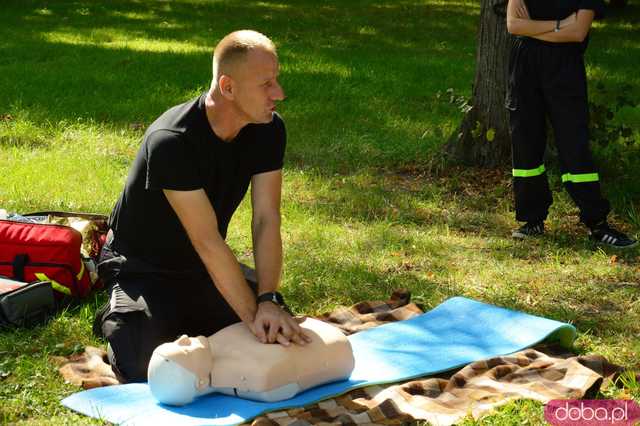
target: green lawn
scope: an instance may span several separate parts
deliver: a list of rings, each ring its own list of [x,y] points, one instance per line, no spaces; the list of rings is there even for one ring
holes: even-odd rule
[[[461,112],[436,93],[452,88],[456,94],[471,95],[479,0],[241,1],[3,0],[0,15],[0,207],[11,211],[62,210],[108,213],[117,198],[145,127],[161,112],[206,90],[210,80],[210,56],[214,43],[231,30],[251,27],[270,35],[279,47],[282,82],[288,97],[280,109],[289,130],[283,201],[285,260],[283,291],[296,311],[313,314],[366,299],[385,299],[394,288],[409,287],[415,300],[430,308],[455,294],[572,323],[580,330],[575,349],[580,353],[598,353],[619,364],[640,370],[640,250],[618,253],[592,245],[577,222],[577,211],[561,188],[558,175],[551,175],[555,199],[545,239],[523,243],[509,238],[514,224],[509,171],[463,169],[443,164],[437,153],[461,120]],[[57,402],[78,389],[63,382],[47,357],[74,353],[87,344],[100,344],[90,333],[92,314],[105,297],[101,294],[34,330],[0,332],[0,423],[43,424],[99,423],[71,413]],[[611,93],[598,100],[610,103],[627,83],[636,99],[640,93],[640,0],[631,0],[626,10],[609,12],[609,19],[596,24],[587,57],[590,86],[601,82]],[[596,148],[606,192],[615,206],[614,223],[637,236],[640,221],[640,109],[627,107],[614,118],[632,128],[635,138],[629,145],[612,141]],[[541,403],[515,402],[477,424],[543,424]],[[250,212],[245,202],[231,223],[228,242],[241,259],[251,263]],[[625,392],[640,401],[640,388],[632,383],[624,389],[607,389],[601,397],[617,397]]]

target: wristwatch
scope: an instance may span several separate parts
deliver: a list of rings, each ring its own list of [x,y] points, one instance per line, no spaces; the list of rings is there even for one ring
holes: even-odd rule
[[[554,31],[555,32],[559,32],[560,30],[560,22],[562,22],[558,19],[557,21],[556,19],[556,25]]]
[[[273,292],[267,292],[262,294],[257,297],[257,303],[259,304],[263,302],[267,302],[268,301],[280,306],[284,305],[284,300],[282,295],[278,292],[277,291]]]
[[[259,304],[265,302],[271,302],[282,308],[283,310],[291,315],[293,315],[291,311],[284,301],[282,294],[276,291],[272,292],[267,292],[262,294],[258,296],[256,301],[258,305]]]

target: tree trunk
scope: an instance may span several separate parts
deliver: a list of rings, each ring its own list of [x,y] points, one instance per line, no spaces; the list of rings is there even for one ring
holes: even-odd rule
[[[506,0],[481,0],[481,8],[477,47],[475,80],[470,104],[472,108],[466,113],[459,128],[449,139],[445,149],[451,159],[455,162],[467,165],[486,167],[504,166],[510,163],[511,152],[507,110],[504,105],[507,83],[509,52],[512,38],[506,30]]]

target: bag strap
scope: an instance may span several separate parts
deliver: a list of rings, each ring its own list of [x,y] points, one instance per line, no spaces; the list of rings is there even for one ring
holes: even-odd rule
[[[28,254],[19,254],[14,257],[12,267],[13,265],[13,279],[24,282],[24,270],[25,266],[28,262]]]

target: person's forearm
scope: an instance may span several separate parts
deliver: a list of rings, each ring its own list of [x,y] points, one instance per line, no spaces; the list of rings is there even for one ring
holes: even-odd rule
[[[219,240],[201,241],[195,241],[194,245],[218,290],[227,302],[243,322],[250,323],[254,320],[257,309],[255,296],[248,285],[240,268],[240,266],[234,254],[221,237]]]
[[[593,12],[591,11],[582,10],[562,21],[561,20],[560,30],[531,37],[541,40],[556,43],[569,43],[582,42],[588,34],[593,17]]]
[[[559,21],[553,20],[542,20],[532,19],[526,6],[526,3],[522,0],[509,0],[507,7],[507,29],[510,34],[518,36],[522,36],[535,37],[552,33],[557,32],[575,22],[577,15],[572,14]]]
[[[261,219],[255,219],[252,225],[253,235],[254,258],[259,287],[257,292],[260,294],[276,290],[280,280],[282,268],[282,244],[280,230],[280,218],[275,216]]]
[[[528,36],[530,37],[547,33],[552,32],[555,30],[557,22],[554,20],[534,20],[521,18],[512,16],[507,16],[507,29],[510,34],[520,36]]]
[[[581,42],[584,40],[585,36],[572,30],[568,28],[562,30],[557,32],[551,32],[543,34],[536,35],[530,37],[540,40],[555,43],[570,43]]]

